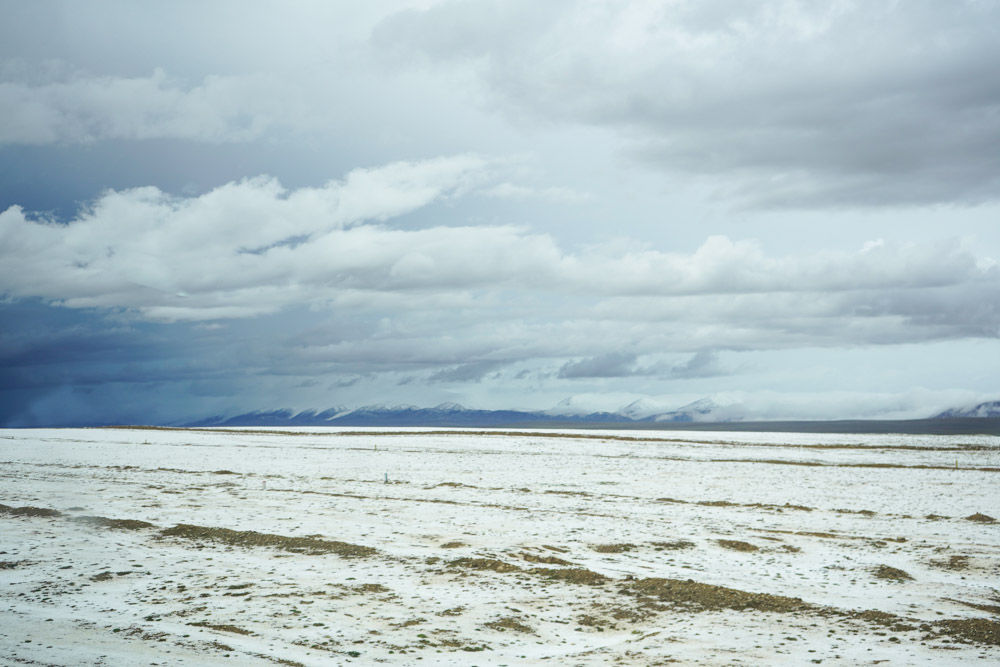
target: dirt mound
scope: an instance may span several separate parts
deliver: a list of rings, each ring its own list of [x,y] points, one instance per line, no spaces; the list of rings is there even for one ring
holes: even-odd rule
[[[332,553],[346,558],[371,556],[377,552],[374,548],[337,541],[326,540],[310,537],[292,537],[249,531],[239,531],[223,528],[208,527],[186,524],[179,524],[159,532],[162,537],[177,537],[199,541],[209,541],[244,547],[273,547],[292,552],[314,555]]]
[[[965,520],[974,522],[987,523],[995,523],[996,519],[988,515],[981,513],[975,513],[975,514],[965,517]]]
[[[656,578],[646,578],[632,583],[624,590],[634,594],[654,597],[662,601],[694,607],[701,610],[731,609],[740,611],[749,609],[783,613],[809,610],[814,608],[800,599],[762,593],[753,593],[730,588],[687,580]]]

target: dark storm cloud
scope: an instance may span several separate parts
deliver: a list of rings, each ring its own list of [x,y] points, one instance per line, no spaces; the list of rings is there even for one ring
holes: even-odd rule
[[[619,130],[635,155],[665,170],[710,176],[718,191],[751,206],[867,206],[945,202],[969,204],[1000,199],[1000,81],[993,72],[1000,57],[1000,5],[988,2],[775,2],[741,3],[695,0],[682,2],[557,4],[539,10],[536,3],[450,1],[422,11],[408,10],[384,21],[374,34],[375,43],[389,49],[472,66],[501,105],[552,119],[581,122]]]
[[[625,352],[612,352],[605,354],[580,360],[567,362],[559,370],[557,376],[561,378],[605,378],[629,376],[635,374],[636,355]]]
[[[728,374],[719,364],[717,351],[711,350],[699,350],[688,360],[671,368],[670,375],[674,377],[686,379],[711,377]]]

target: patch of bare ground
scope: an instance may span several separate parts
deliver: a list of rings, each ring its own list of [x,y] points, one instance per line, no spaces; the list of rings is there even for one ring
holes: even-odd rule
[[[445,481],[426,488],[431,489],[442,487],[465,488],[477,488],[460,482]]]
[[[925,516],[924,518],[927,520],[935,521],[948,519],[949,517],[943,515],[933,514],[933,513]]]
[[[44,517],[54,517],[63,515],[60,511],[54,509],[37,507],[31,506],[13,507],[6,505],[0,504],[0,514],[7,514],[13,516]]]
[[[740,611],[750,609],[760,611],[787,613],[817,609],[801,599],[764,593],[753,593],[721,586],[686,580],[659,578],[646,578],[628,583],[619,591],[626,594],[651,597],[664,602],[690,607],[699,610],[731,609]]]
[[[30,564],[29,561],[23,560],[18,561],[0,561],[0,570],[11,569],[22,567],[26,565]]]
[[[637,545],[629,543],[613,543],[609,544],[604,544],[592,545],[592,550],[599,553],[621,553],[630,551],[638,547]]]
[[[842,514],[856,514],[868,517],[872,517],[876,515],[876,512],[866,509],[856,510],[844,508],[839,508],[832,511]]]
[[[981,513],[975,513],[975,514],[965,517],[965,520],[974,522],[985,523],[996,523],[996,519],[994,517]]]
[[[882,547],[887,542],[903,543],[908,540],[904,537],[875,537],[859,535],[850,535],[819,531],[797,531],[777,529],[753,529],[762,532],[802,536],[815,537],[829,539],[852,540],[863,540],[875,543],[882,543]]]
[[[520,567],[497,559],[489,558],[475,558],[467,557],[453,560],[448,563],[448,567],[453,567],[476,570],[486,570],[501,573],[521,571]]]
[[[937,627],[952,636],[978,643],[996,645],[1000,645],[1000,622],[990,619],[979,618],[975,619],[952,619],[938,622]]]
[[[352,590],[358,593],[369,594],[379,594],[392,592],[390,591],[392,590],[379,583],[366,583],[364,584],[360,584],[352,587]]]
[[[652,542],[651,545],[658,550],[678,550],[690,548],[695,546],[693,542],[685,540],[678,540],[674,541],[664,541]]]
[[[538,555],[526,552],[522,552],[518,555],[524,560],[531,563],[536,563],[553,565],[568,566],[573,564],[571,562],[554,556],[546,556]]]
[[[873,569],[873,576],[880,579],[900,582],[914,579],[911,575],[903,570],[882,564]]]
[[[945,598],[946,600],[975,609],[988,612],[996,615],[1000,615],[1000,605],[991,605],[964,601],[951,598]]]
[[[807,506],[787,503],[783,504],[759,503],[740,503],[724,500],[713,500],[689,501],[666,497],[656,498],[656,502],[661,502],[677,504],[691,504],[710,507],[765,509],[781,512],[788,510],[812,512],[814,508]]]
[[[896,632],[905,632],[917,629],[911,620],[886,612],[875,610],[869,610],[842,612],[830,611],[835,615],[839,615],[845,618],[865,621],[868,624],[886,628]],[[925,629],[930,629],[930,626],[925,624]]]
[[[609,581],[608,577],[584,568],[532,568],[529,572],[546,578],[552,580],[558,580],[573,583],[588,585],[598,585]]]
[[[113,519],[101,516],[75,516],[70,520],[85,523],[97,527],[115,530],[137,530],[151,528],[155,528],[155,525],[149,522],[133,519]]]
[[[214,624],[206,622],[191,622],[186,625],[197,627],[203,627],[215,630],[237,634],[244,635],[249,635],[254,634],[250,631],[231,624]]]
[[[347,558],[367,557],[376,553],[375,548],[336,541],[326,540],[313,537],[293,537],[250,531],[237,531],[225,528],[207,527],[188,524],[179,524],[159,532],[161,537],[176,537],[196,541],[206,541],[245,547],[271,547],[291,552],[311,555],[332,554]]]
[[[934,559],[930,561],[930,564],[936,567],[956,571],[965,570],[969,568],[969,557],[964,555],[952,555],[947,560],[939,559]]]
[[[535,634],[534,630],[529,626],[525,624],[517,617],[509,616],[490,622],[484,624],[486,627],[503,632],[509,630],[522,633]]]
[[[441,545],[440,548],[448,549],[452,549],[467,546],[466,543],[459,541],[451,541]]]
[[[755,552],[761,549],[757,546],[747,542],[736,540],[718,539],[717,543],[724,548],[742,552]]]
[[[635,598],[636,609],[619,606],[612,609],[603,604],[595,604],[594,610],[610,614],[614,619],[641,622],[658,612],[674,606],[693,612],[729,609],[737,611],[755,611],[775,613],[804,613],[832,619],[856,620],[902,633],[922,629],[926,634],[923,639],[934,639],[942,637],[973,643],[1000,645],[1000,622],[985,618],[969,619],[951,619],[930,623],[917,621],[878,610],[851,611],[815,605],[798,598],[764,593],[757,593],[689,580],[657,578],[614,580],[595,572],[580,568],[536,568],[525,570],[505,562],[488,558],[465,558],[450,562],[451,566],[498,572],[523,572],[569,583],[597,585],[613,582],[620,584],[619,593]],[[580,625],[597,628],[615,627],[612,620],[604,621],[595,615],[584,615],[576,619]],[[998,613],[1000,606],[961,603],[980,610]],[[464,609],[443,610],[439,615],[456,615]]]

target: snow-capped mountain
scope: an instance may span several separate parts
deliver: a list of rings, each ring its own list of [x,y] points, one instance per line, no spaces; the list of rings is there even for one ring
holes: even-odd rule
[[[935,416],[936,419],[959,418],[1000,418],[1000,400],[984,402],[971,407],[949,409]]]

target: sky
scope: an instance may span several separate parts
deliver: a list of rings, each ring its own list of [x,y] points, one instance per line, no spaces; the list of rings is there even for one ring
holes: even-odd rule
[[[262,409],[458,404],[471,408],[582,412],[623,409],[642,417],[707,398],[726,419],[913,418],[1000,397],[1000,7],[994,0],[734,0],[564,1],[170,2],[0,0],[0,426],[37,426],[72,423],[177,423]]]

